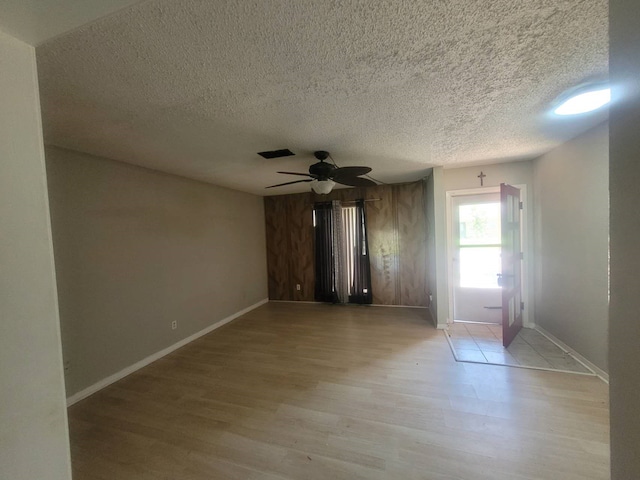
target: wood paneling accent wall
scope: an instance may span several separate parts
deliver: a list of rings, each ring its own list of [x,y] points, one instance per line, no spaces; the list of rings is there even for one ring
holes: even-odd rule
[[[420,182],[399,186],[394,189],[396,200],[396,223],[398,235],[398,264],[399,268],[398,279],[398,286],[401,305],[417,305],[428,306],[427,275],[426,269],[427,257],[426,245],[427,241],[426,217],[424,193],[426,186],[424,182]]]
[[[323,196],[312,193],[264,197],[265,208],[269,296],[271,300],[314,301],[314,254],[312,217],[313,203],[333,200],[350,201],[360,198],[381,200],[366,203],[366,209],[371,263],[373,304],[391,305],[428,306],[428,291],[426,267],[426,217],[424,207],[424,181],[414,183],[334,190],[331,194]],[[296,289],[297,284],[301,285],[301,291]]]
[[[314,301],[314,250],[313,241],[312,206],[313,202],[310,194],[290,195],[264,197],[266,230],[268,286],[270,300],[287,300]],[[295,289],[297,284],[301,286],[300,290]]]

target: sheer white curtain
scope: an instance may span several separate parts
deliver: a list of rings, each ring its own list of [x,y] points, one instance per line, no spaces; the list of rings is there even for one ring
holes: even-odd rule
[[[337,300],[338,303],[347,303],[349,295],[347,273],[347,267],[344,248],[344,228],[341,202],[338,200],[332,200],[332,206],[333,236],[332,240],[333,246],[334,262],[335,284]]]
[[[349,297],[353,294],[354,274],[355,255],[357,251],[356,242],[356,206],[347,206],[342,208],[343,238],[343,247],[345,263],[344,275],[345,287]]]

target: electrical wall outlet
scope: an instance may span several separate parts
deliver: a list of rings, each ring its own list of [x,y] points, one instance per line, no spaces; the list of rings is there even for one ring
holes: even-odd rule
[[[171,326],[172,330],[178,329],[177,328],[177,320],[176,322],[175,320],[171,322]]]
[[[301,286],[300,284],[296,284],[296,290],[299,291],[301,290]]]

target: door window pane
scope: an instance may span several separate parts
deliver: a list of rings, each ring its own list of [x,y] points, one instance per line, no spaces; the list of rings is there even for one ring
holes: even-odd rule
[[[509,299],[509,307],[508,305],[509,311],[509,317],[508,326],[511,327],[515,321],[516,317],[515,306],[514,296]]]
[[[462,247],[460,251],[459,263],[460,269],[460,286],[467,288],[500,288],[497,282],[497,274],[501,272],[501,247]]]
[[[460,245],[498,245],[501,243],[500,232],[500,202],[492,203],[461,205],[459,208],[459,231]]]

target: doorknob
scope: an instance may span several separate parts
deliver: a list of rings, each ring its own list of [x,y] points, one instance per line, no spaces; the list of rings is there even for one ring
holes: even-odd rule
[[[503,286],[503,280],[506,278],[512,278],[515,276],[512,274],[505,274],[499,273],[497,274],[496,274],[498,278],[497,279],[498,286],[502,287]]]

